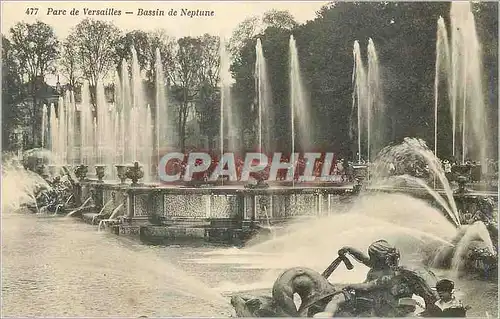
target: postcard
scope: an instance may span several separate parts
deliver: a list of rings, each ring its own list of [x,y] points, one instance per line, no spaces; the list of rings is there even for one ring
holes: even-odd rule
[[[2,51],[2,317],[467,317],[498,317],[498,2],[186,1],[3,1],[1,5]]]

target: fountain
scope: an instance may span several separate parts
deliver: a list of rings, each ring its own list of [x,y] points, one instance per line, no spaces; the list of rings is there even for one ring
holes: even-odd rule
[[[366,102],[366,87],[367,89],[366,80],[366,74],[361,55],[359,43],[357,40],[354,43],[353,55],[354,59],[352,79],[354,88],[352,97],[353,101],[352,108],[356,109],[357,117],[357,129],[358,163],[361,163],[362,155],[362,131],[364,131],[365,123],[364,119],[365,117],[364,113],[367,109]]]
[[[379,60],[373,40],[370,38],[368,42],[367,53],[368,51],[368,65],[367,69],[364,67],[359,42],[355,40],[353,49],[354,63],[352,79],[353,81],[353,101],[352,108],[356,110],[357,118],[358,164],[362,161],[362,140],[364,136],[366,140],[366,158],[368,162],[374,157],[387,142],[386,134],[385,111],[385,105],[383,100]]]
[[[373,156],[385,141],[382,135],[384,106],[381,94],[379,62],[373,42],[369,39],[367,70],[363,65],[358,41],[354,44],[353,107],[357,108],[359,165],[354,167],[355,185],[346,187],[262,187],[244,188],[240,185],[200,188],[153,184],[152,168],[154,156],[160,157],[162,146],[172,147],[173,129],[167,105],[160,52],[156,50],[156,105],[150,105],[145,97],[136,54],[133,49],[130,77],[127,62],[123,63],[119,79],[115,83],[115,105],[108,105],[103,82],[95,88],[95,102],[91,104],[89,83],[82,88],[82,102],[77,106],[70,93],[43,111],[43,131],[54,157],[47,163],[53,177],[59,165],[75,164],[73,185],[58,190],[56,181],[42,183],[48,190],[25,190],[14,180],[18,175],[5,174],[16,192],[22,191],[35,206],[37,212],[48,210],[58,214],[63,211],[58,203],[76,201],[67,217],[79,217],[88,222],[99,225],[98,230],[112,229],[115,234],[135,235],[145,242],[160,238],[159,243],[170,244],[180,240],[196,240],[244,245],[262,229],[270,233],[270,240],[242,250],[241,254],[256,254],[247,259],[256,268],[281,268],[302,265],[321,270],[331,261],[329,254],[344,245],[353,245],[364,250],[369,242],[384,236],[402,247],[404,262],[424,256],[429,264],[448,267],[457,272],[473,270],[491,278],[497,266],[497,250],[492,239],[499,233],[492,223],[494,204],[486,205],[483,198],[494,195],[466,189],[465,180],[459,179],[459,188],[454,193],[437,158],[437,142],[434,155],[421,140],[407,138],[402,144],[382,150],[377,157]],[[290,101],[292,140],[292,163],[296,147],[307,148],[311,138],[307,135],[310,122],[301,76],[295,39],[290,37]],[[258,108],[258,135],[259,151],[272,150],[268,119],[271,106],[263,49],[259,39],[256,46],[256,84]],[[238,147],[234,134],[233,109],[230,101],[229,74],[223,74],[221,82],[220,155],[224,154],[226,133],[230,152]],[[387,182],[382,171],[388,162],[396,163],[396,169],[421,162],[429,166],[433,178],[442,184],[442,188],[431,189],[424,178],[403,174],[387,188],[376,184]],[[336,283],[355,282],[363,271],[346,272],[341,268],[334,273]],[[368,181],[368,167],[362,164],[362,152],[373,163]],[[221,48],[221,67],[227,68],[227,57]],[[440,55],[438,69],[448,61]],[[79,142],[79,155],[70,148]],[[265,183],[262,173],[256,185]],[[334,237],[327,239],[317,234],[330,234]],[[366,140],[366,151],[362,151],[362,139]],[[296,123],[300,138],[296,144]],[[71,194],[63,194],[66,189],[74,190]],[[441,39],[445,38],[440,21]],[[439,52],[445,40],[439,40]],[[483,219],[477,220],[478,210]],[[436,70],[436,79],[442,75]],[[406,185],[397,185],[401,179]]]
[[[271,141],[273,137],[270,134],[270,124],[269,120],[272,116],[270,107],[272,101],[270,84],[268,79],[267,68],[261,41],[259,38],[256,45],[255,79],[256,97],[256,101],[258,105],[257,139],[259,152],[265,152],[273,149]]]
[[[446,78],[448,97],[452,122],[452,155],[460,157],[462,165],[469,159],[474,159],[480,161],[483,175],[487,168],[486,160],[491,146],[490,137],[487,108],[482,84],[483,76],[481,52],[481,48],[476,30],[474,16],[471,10],[471,2],[452,2],[450,11],[451,23],[451,38],[449,40],[443,18],[438,19],[438,24],[436,56],[435,97],[435,151],[437,155],[437,129],[438,101],[440,77],[442,73]],[[458,147],[456,141],[460,134],[460,144]]]
[[[298,142],[299,147],[303,150],[308,150],[311,146],[310,144],[312,140],[311,133],[311,113],[310,104],[307,98],[301,74],[296,41],[292,34],[289,41],[290,61],[289,63],[290,67],[290,105],[291,111],[292,145],[291,154],[294,154],[296,150],[295,135],[295,122],[299,123],[299,133],[300,139]]]
[[[227,146],[229,151],[234,152],[238,152],[242,146],[238,141],[237,131],[240,126],[239,119],[237,115],[237,111],[231,97],[231,85],[233,80],[230,71],[231,62],[229,54],[224,43],[221,41],[220,48],[220,63],[221,69],[220,73],[221,81],[221,106],[220,129],[220,145],[225,145],[224,144],[224,134],[227,134],[228,144]],[[221,146],[221,154],[223,154],[223,147]],[[227,125],[223,124],[227,123]]]
[[[156,50],[154,71],[156,80],[154,101],[147,100],[136,50],[132,47],[132,60],[122,62],[120,72],[115,73],[114,104],[108,103],[109,95],[102,80],[93,89],[85,82],[82,89],[81,103],[77,104],[71,92],[44,112],[44,127],[51,150],[55,155],[50,165],[74,165],[73,199],[77,208],[70,216],[86,216],[85,220],[94,223],[96,219],[109,215],[107,210],[113,210],[112,216],[119,213],[121,219],[111,218],[100,225],[112,223],[114,233],[137,235],[146,241],[149,237],[162,238],[168,242],[184,238],[242,245],[262,229],[277,229],[297,219],[315,219],[332,213],[337,202],[347,207],[368,194],[380,192],[405,192],[430,201],[437,205],[449,221],[458,228],[464,224],[464,215],[471,213],[487,194],[465,191],[453,192],[436,157],[418,140],[406,140],[402,145],[381,150],[378,157],[374,156],[385,142],[385,104],[382,96],[381,69],[374,42],[369,38],[367,49],[367,66],[364,66],[359,43],[354,42],[353,109],[357,109],[358,145],[358,163],[352,167],[355,184],[340,187],[327,184],[296,185],[293,178],[292,187],[269,185],[265,180],[267,172],[261,171],[256,178],[257,184],[229,183],[217,188],[207,173],[202,179],[193,177],[194,182],[184,181],[181,188],[178,184],[164,185],[155,180],[153,174],[154,158],[161,156],[164,148],[171,152],[174,145],[173,115],[168,104],[162,59],[160,51]],[[290,88],[291,163],[296,164],[296,148],[307,149],[312,141],[310,109],[301,75],[296,40],[292,35],[289,42]],[[261,39],[256,42],[255,78],[257,131],[258,149],[263,153],[273,151],[270,123],[272,108],[271,93]],[[221,84],[220,127],[220,158],[227,151],[235,151],[242,146],[235,139],[236,115],[231,102],[228,54],[222,44],[220,48]],[[393,184],[388,188],[375,184],[382,177],[379,173],[388,162],[395,162],[399,168],[409,163],[425,162],[444,188],[431,190],[424,179],[402,175],[398,180],[416,184],[413,188]],[[333,158],[325,156],[322,172],[329,175]],[[180,175],[200,167],[203,163],[179,171]],[[363,163],[362,153],[369,162],[375,160],[372,169]],[[68,144],[81,147],[79,153],[69,149]],[[437,70],[447,64],[444,53]],[[445,38],[440,21],[441,38]],[[195,187],[198,182],[208,187]],[[95,100],[90,97],[94,89]]]
[[[457,234],[453,245],[444,245],[437,253],[433,251],[434,259],[432,266],[443,265],[459,270],[459,265],[466,264],[468,270],[483,272],[487,277],[494,276],[498,258],[497,249],[493,246],[491,238],[496,238],[498,231],[496,227],[487,227],[496,223],[492,213],[494,209],[488,197],[494,197],[493,193],[487,194],[475,195],[470,191],[465,189],[466,178],[462,176],[458,189],[453,192],[438,158],[430,151],[422,140],[406,138],[402,144],[388,147],[381,151],[372,167],[373,172],[371,184],[368,188],[392,192],[405,190],[412,194],[417,194],[416,188],[422,187],[425,191],[424,197],[430,195],[439,206],[447,213],[447,219],[457,227]],[[431,175],[426,180],[406,175],[400,176],[393,176],[389,177],[390,187],[381,187],[381,184],[387,184],[387,180],[383,179],[387,164],[397,162],[398,166],[397,171],[409,171],[407,164],[427,165]],[[394,178],[402,178],[406,181],[414,182],[413,188],[406,185],[402,188],[394,187]],[[430,179],[438,180],[443,188],[435,190],[428,186]],[[481,243],[476,245],[471,246],[472,240]],[[442,196],[446,196],[446,201]]]

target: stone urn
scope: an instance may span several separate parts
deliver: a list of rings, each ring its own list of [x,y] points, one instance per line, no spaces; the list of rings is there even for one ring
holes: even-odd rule
[[[96,166],[95,164],[95,168],[97,179],[98,177],[98,182],[103,182],[103,178],[105,175],[105,173],[106,165],[101,164],[97,164]]]
[[[131,166],[127,167],[126,175],[127,177],[128,178],[132,180],[132,182],[131,186],[137,186],[138,184],[139,179],[143,178],[144,176],[144,171],[137,161]]]
[[[117,164],[119,165],[115,165],[115,166],[117,170],[117,175],[120,180],[121,184],[125,184],[126,182],[127,177],[126,174],[127,170],[127,166],[123,164]]]
[[[76,167],[74,172],[77,178],[81,181],[82,181],[86,180],[88,171],[88,166],[83,164],[81,164]]]
[[[354,164],[352,167],[353,172],[353,176],[356,181],[357,184],[362,184],[364,180],[368,177],[368,165],[360,164]]]
[[[459,189],[455,190],[455,194],[463,194],[469,191],[466,188],[466,184],[468,180],[469,179],[465,176],[461,175],[457,177],[456,180],[458,184],[458,188]]]

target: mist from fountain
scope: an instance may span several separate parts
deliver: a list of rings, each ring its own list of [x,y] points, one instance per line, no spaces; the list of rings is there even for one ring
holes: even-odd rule
[[[449,39],[442,16],[438,21],[436,58],[435,95],[435,128],[437,127],[437,108],[439,93],[439,74],[442,69],[447,81],[448,96],[452,121],[452,152],[454,157],[460,151],[461,162],[465,163],[466,159],[472,158],[481,162],[483,174],[486,170],[486,160],[488,156],[490,145],[490,132],[488,132],[488,115],[482,82],[483,81],[482,56],[481,48],[476,30],[474,16],[471,10],[471,2],[452,2],[450,11],[451,27],[451,39]],[[461,142],[458,148],[456,140],[460,133]],[[437,130],[435,130],[435,144],[437,141]]]
[[[409,187],[413,186],[424,189],[429,194],[433,197],[433,198],[441,207],[447,214],[457,227],[461,224],[460,223],[456,215],[452,210],[449,203],[435,190],[429,186],[426,182],[421,179],[408,175],[397,175],[399,176],[394,176],[387,179],[372,182],[371,186],[375,188],[379,186],[392,188],[396,186],[396,188],[399,181],[403,181],[407,183]]]
[[[258,112],[257,135],[258,148],[260,152],[268,151],[273,149],[271,143],[272,138],[270,132],[271,132],[270,127],[271,109],[270,109],[272,100],[271,97],[271,89],[268,77],[267,68],[261,41],[262,40],[258,39],[256,45],[255,79],[256,92]]]
[[[289,46],[289,51],[290,58],[289,62],[290,72],[290,97],[292,145],[291,154],[295,153],[296,144],[295,141],[296,137],[295,122],[298,122],[299,136],[298,144],[301,149],[307,150],[311,147],[313,126],[311,122],[311,110],[310,103],[306,95],[300,68],[300,65],[296,41],[292,35],[290,35]]]
[[[445,218],[441,212],[424,201],[404,194],[377,194],[362,196],[345,212],[339,212],[342,207],[335,207],[325,216],[300,221],[290,225],[273,239],[239,250],[221,250],[205,254],[202,258],[192,260],[199,263],[228,264],[237,264],[239,268],[268,269],[269,273],[262,278],[263,282],[256,282],[253,288],[267,288],[276,279],[276,275],[283,269],[300,266],[309,267],[321,272],[326,268],[337,255],[337,251],[345,245],[365,251],[372,242],[379,239],[386,239],[401,250],[402,264],[420,265],[422,258],[422,251],[428,246],[439,247],[443,245],[450,246],[457,229]],[[330,282],[341,283],[363,282],[367,271],[367,267],[357,264],[352,272],[340,266],[330,278]]]
[[[31,171],[25,169],[20,165],[18,157],[7,158],[7,154],[2,154],[2,160],[1,207],[1,212],[3,214],[15,211],[19,209],[24,205],[36,205],[35,194],[42,189],[51,189],[50,185],[39,175]]]

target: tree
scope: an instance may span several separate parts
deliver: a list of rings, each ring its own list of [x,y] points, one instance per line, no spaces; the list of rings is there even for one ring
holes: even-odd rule
[[[260,18],[257,16],[252,16],[239,23],[234,30],[228,42],[228,50],[232,55],[236,57],[240,52],[245,44],[246,40],[253,38],[257,34],[261,32]]]
[[[59,68],[62,74],[68,82],[69,87],[73,90],[77,87],[82,78],[82,74],[81,70],[78,65],[77,48],[75,43],[75,39],[70,34],[62,44],[62,55],[59,62]]]
[[[262,17],[258,16],[254,16],[247,18],[238,24],[234,30],[228,43],[228,49],[235,59],[236,58],[248,40],[264,32],[266,28],[273,27],[286,30],[290,30],[297,27],[299,25],[291,14],[288,11],[272,9],[264,13]]]
[[[150,64],[146,71],[146,78],[152,82],[156,77],[156,71],[155,67],[156,63],[156,53],[157,49],[159,50],[164,73],[167,71],[166,66],[172,61],[173,57],[173,53],[175,45],[175,39],[169,36],[166,31],[161,29],[158,29],[148,33],[148,40],[149,46],[146,55]]]
[[[39,83],[41,84],[48,73],[53,73],[55,69],[55,63],[58,57],[59,51],[59,42],[52,27],[40,21],[31,24],[20,22],[15,25],[10,29],[11,39],[11,48],[18,62],[20,72],[22,73],[28,84],[28,93],[32,99],[31,119],[34,123],[32,126],[32,135],[33,143],[36,143],[36,134],[39,130],[39,121],[37,99],[36,93],[38,88],[35,86]]]
[[[289,112],[278,108],[287,107],[288,95],[288,87],[283,85],[288,80],[288,40],[292,30],[299,25],[288,11],[269,10],[260,17],[254,17],[246,19],[237,26],[230,40],[230,48],[233,59],[231,70],[233,77],[236,81],[234,85],[235,99],[240,113],[245,117],[252,120],[242,122],[241,133],[242,140],[248,132],[255,136],[255,125],[258,114],[258,103],[256,99],[255,78],[254,79],[256,57],[255,52],[256,41],[259,37],[262,41],[272,89],[273,106],[274,112],[268,109],[270,119],[265,118],[271,122],[277,121],[269,133],[270,136],[281,136],[285,138],[287,128],[284,123],[288,123],[287,117]],[[281,140],[273,142],[278,145],[287,145]],[[267,147],[271,147],[273,141],[271,137]],[[281,115],[276,117],[272,113]],[[281,130],[280,134],[276,134]]]
[[[169,62],[167,75],[172,88],[171,93],[178,103],[176,111],[177,115],[176,119],[178,131],[181,152],[185,152],[186,128],[187,121],[192,109],[193,103],[199,92],[200,82],[200,71],[202,67],[202,57],[203,53],[201,40],[199,38],[187,37],[183,37],[177,41],[177,47],[174,52],[173,57]]]
[[[196,103],[196,112],[202,133],[208,137],[209,142],[213,141],[215,136],[220,134],[220,103],[220,91],[219,87],[220,81],[220,41],[219,37],[206,34],[200,38],[202,51],[201,56],[201,67],[199,71],[199,80],[200,84],[198,97]]]
[[[170,63],[171,65],[172,54],[175,43],[174,39],[167,35],[165,31],[160,29],[150,32],[146,32],[139,30],[131,31],[119,38],[116,44],[116,50],[115,63],[120,71],[124,59],[128,61],[132,61],[132,46],[136,51],[137,57],[140,69],[144,72],[146,81],[149,85],[154,84],[156,76],[156,50],[160,50],[161,62],[164,67]],[[129,62],[129,71],[131,66]]]
[[[115,52],[115,45],[119,38],[120,32],[118,28],[111,23],[99,20],[93,20],[88,18],[83,20],[75,26],[70,35],[74,42],[76,49],[77,63],[83,74],[83,78],[88,81],[91,89],[92,99],[92,103],[96,106],[95,91],[97,83],[105,78],[113,67]]]
[[[277,10],[273,9],[264,13],[262,20],[263,24],[268,27],[273,27],[281,29],[290,30],[294,29],[299,25],[291,14],[287,11],[281,10]]]
[[[14,57],[14,53],[11,42],[2,34],[2,120],[2,149],[6,150],[12,146],[11,143],[10,138],[13,131],[18,125],[22,124],[25,109],[21,108],[19,104],[25,97],[22,88],[22,80],[18,62]]]
[[[138,63],[141,70],[144,70],[151,65],[150,64],[147,53],[149,50],[149,46],[148,35],[145,31],[139,30],[133,30],[118,38],[115,44],[116,55],[114,57],[114,64],[118,66],[118,70],[121,70],[123,60],[129,61],[129,72],[130,68],[132,59],[132,47],[136,51]]]

